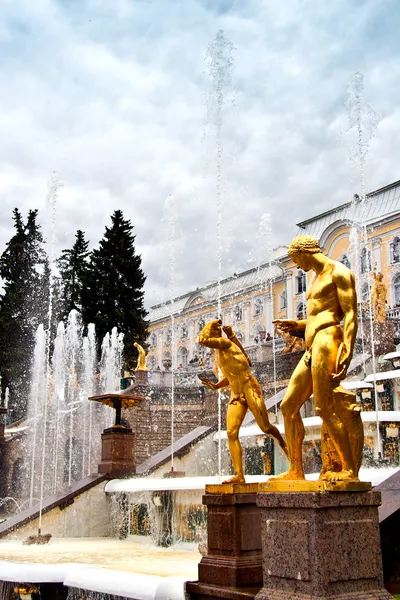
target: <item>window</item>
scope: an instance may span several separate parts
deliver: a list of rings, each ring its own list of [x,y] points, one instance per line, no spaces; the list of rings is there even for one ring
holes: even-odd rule
[[[303,294],[306,290],[306,284],[307,286],[306,279],[306,273],[300,270],[296,276],[295,280],[295,284],[296,292],[295,290],[296,295]]]
[[[287,300],[286,291],[283,291],[279,296],[279,310],[285,310],[287,306]]]
[[[150,346],[154,348],[157,344],[157,336],[154,332],[150,337]]]
[[[200,319],[198,322],[197,327],[198,335],[201,332],[205,325],[205,323],[204,319]]]
[[[253,307],[253,317],[262,316],[263,312],[263,304],[261,299],[258,299],[254,302]]]
[[[243,312],[241,307],[240,306],[236,306],[234,310],[234,317],[235,321],[240,321],[242,320]]]
[[[181,328],[181,338],[187,338],[188,336],[188,328],[186,324],[183,324]]]
[[[296,308],[296,316],[297,320],[302,320],[306,319],[306,307],[305,303],[302,302],[298,304]]]
[[[394,277],[393,281],[394,299],[394,304],[396,307],[400,306],[400,274],[399,274]]]
[[[371,259],[369,251],[364,247],[361,252],[360,263],[361,261],[361,273],[365,273],[371,271]]]
[[[396,236],[391,244],[391,261],[392,263],[396,263],[400,262],[400,238]]]
[[[169,327],[166,333],[166,343],[167,345],[172,343],[172,329],[170,328]]]
[[[369,287],[368,282],[364,282],[361,289],[361,298],[362,302],[367,302],[369,299]]]
[[[346,267],[350,269],[351,268],[351,264],[349,259],[347,255],[345,254],[340,258],[339,262],[340,262],[346,266]]]

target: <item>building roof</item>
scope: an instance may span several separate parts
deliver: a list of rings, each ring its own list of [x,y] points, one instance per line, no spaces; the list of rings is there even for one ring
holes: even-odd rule
[[[241,294],[258,286],[262,289],[266,289],[270,278],[275,279],[281,275],[282,269],[275,265],[263,265],[258,268],[253,268],[242,273],[226,278],[221,281],[220,287],[221,299],[234,296],[236,294]],[[199,288],[175,299],[171,302],[164,303],[151,307],[149,314],[149,318],[151,322],[159,320],[174,314],[178,314],[191,306],[195,307],[196,299],[200,299],[206,304],[210,304],[210,309],[217,307],[218,295],[218,281],[213,281],[201,288]]]
[[[375,222],[379,219],[386,218],[400,211],[400,180],[389,185],[379,189],[366,195],[365,202],[356,199],[352,202],[341,205],[297,224],[299,228],[298,234],[306,234],[311,235],[319,240],[326,229],[335,222],[342,221],[361,223],[369,225]]]

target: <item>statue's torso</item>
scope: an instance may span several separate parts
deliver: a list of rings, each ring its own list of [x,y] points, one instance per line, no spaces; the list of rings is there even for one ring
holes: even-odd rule
[[[307,303],[307,323],[305,333],[306,348],[311,348],[313,342],[316,334],[320,330],[334,325],[338,325],[343,317],[343,312],[339,302],[338,291],[333,279],[334,274],[336,267],[335,263],[331,260],[320,274],[316,275],[306,295]]]

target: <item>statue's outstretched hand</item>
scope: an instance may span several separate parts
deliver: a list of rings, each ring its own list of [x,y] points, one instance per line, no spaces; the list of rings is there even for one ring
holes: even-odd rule
[[[234,334],[232,327],[230,325],[226,325],[222,327],[223,330],[227,336],[229,338],[235,335]]]
[[[210,389],[212,390],[216,390],[217,389],[216,384],[207,378],[203,377],[199,377],[200,381]]]
[[[294,329],[296,329],[298,325],[297,321],[288,319],[277,319],[272,321],[277,327],[279,329],[280,329],[285,332],[289,332]]]

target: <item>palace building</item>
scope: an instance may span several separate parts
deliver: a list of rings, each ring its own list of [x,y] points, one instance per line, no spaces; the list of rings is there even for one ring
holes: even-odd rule
[[[359,303],[367,302],[373,272],[382,272],[387,291],[387,319],[394,322],[396,332],[400,332],[400,180],[391,184],[370,193],[363,200],[356,195],[353,200],[302,222],[298,224],[298,234],[310,234],[318,239],[323,250],[328,256],[345,264],[358,273]],[[260,350],[263,341],[274,334],[272,322],[273,318],[302,318],[305,314],[305,294],[307,287],[307,276],[295,266],[287,254],[287,247],[279,247],[271,264],[251,269],[224,279],[220,284],[221,310],[224,324],[232,325],[239,338],[254,360],[263,360]],[[197,343],[198,334],[206,322],[217,317],[218,285],[214,280],[169,302],[151,307],[150,314],[148,366],[150,370],[168,370],[173,362],[175,368],[186,369],[194,362],[209,360],[209,355]],[[172,330],[172,315],[174,324],[174,336]]]

